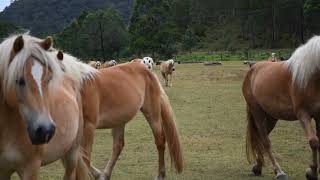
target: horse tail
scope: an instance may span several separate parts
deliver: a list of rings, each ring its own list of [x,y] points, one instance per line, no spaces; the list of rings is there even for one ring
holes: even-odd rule
[[[248,162],[252,162],[252,160],[255,160],[259,158],[257,157],[261,157],[260,159],[262,164],[264,165],[264,160],[263,156],[266,151],[270,146],[270,141],[267,136],[265,129],[266,128],[261,127],[263,122],[264,121],[257,122],[257,119],[255,119],[251,112],[249,107],[247,106],[247,123],[246,144],[246,153]]]
[[[81,149],[80,152],[78,154],[78,160],[76,168],[76,180],[88,180],[93,179],[92,175],[91,175],[87,165],[84,160],[85,156],[84,152]]]
[[[270,141],[267,134],[265,126],[265,122],[267,118],[265,113],[258,103],[256,103],[252,94],[251,84],[252,82],[253,73],[255,70],[254,66],[248,72],[243,83],[242,91],[244,96],[247,103],[246,110],[247,114],[247,118],[246,141],[246,154],[248,162],[250,163],[254,160],[256,160],[260,157],[259,159],[263,165],[264,164],[264,160],[263,156],[266,151],[270,146]]]
[[[183,169],[183,165],[182,148],[180,142],[178,133],[175,122],[174,117],[173,111],[168,98],[162,87],[159,82],[159,84],[161,89],[161,115],[163,128],[167,142],[171,159],[171,162],[174,163],[175,168],[179,174],[180,173],[181,173]]]

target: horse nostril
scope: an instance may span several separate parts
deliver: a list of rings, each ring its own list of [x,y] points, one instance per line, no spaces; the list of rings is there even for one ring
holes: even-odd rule
[[[55,125],[51,125],[49,132],[49,134],[53,135],[55,133],[55,129],[56,129]]]
[[[55,133],[55,129],[56,129],[55,125],[51,124],[48,126],[39,126],[36,131],[35,134],[36,138],[38,141],[38,143],[48,143],[51,139]]]
[[[45,130],[44,126],[41,126],[37,128],[35,135],[38,137],[40,137],[44,135]]]

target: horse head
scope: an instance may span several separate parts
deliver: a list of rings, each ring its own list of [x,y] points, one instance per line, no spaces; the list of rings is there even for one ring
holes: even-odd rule
[[[48,143],[55,134],[55,123],[51,117],[49,108],[50,96],[53,90],[53,86],[57,82],[62,71],[57,61],[50,56],[48,52],[52,45],[52,37],[47,37],[44,41],[27,35],[21,35],[13,38],[11,47],[12,47],[9,58],[7,62],[7,67],[2,67],[1,69],[3,76],[3,85],[2,83],[5,101],[9,106],[17,108],[22,119],[26,122],[28,134],[32,144],[36,145]],[[59,60],[63,59],[63,54],[59,53],[55,56]],[[0,46],[0,52],[6,48]],[[10,43],[4,43],[3,46],[10,45]]]

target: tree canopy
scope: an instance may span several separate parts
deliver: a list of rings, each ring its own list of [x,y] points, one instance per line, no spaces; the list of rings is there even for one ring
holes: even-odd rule
[[[38,30],[46,35],[59,29],[64,29],[55,36],[60,47],[74,54],[84,58],[112,58],[120,56],[133,57],[147,55],[164,58],[169,58],[180,52],[190,52],[194,50],[226,50],[230,51],[260,48],[295,48],[312,36],[320,33],[320,25],[317,21],[320,17],[320,0],[272,0],[268,1],[254,0],[134,0],[96,0],[92,1],[86,0],[72,0],[68,1],[56,0],[43,1],[39,0],[19,0],[0,14],[0,20],[13,18],[21,27],[25,27],[25,23],[29,23],[31,30]],[[25,9],[35,8],[37,12],[26,13]],[[102,7],[113,4],[114,8],[106,10]],[[17,13],[13,15],[7,15],[12,11]],[[77,17],[71,21],[70,17]],[[121,7],[121,11],[115,11]],[[30,15],[32,20],[28,19]]]
[[[18,0],[13,3],[2,12],[0,14],[0,22],[8,22],[17,25],[26,29],[30,30],[32,34],[37,35],[41,35],[46,36],[47,34],[56,33],[64,29],[64,27],[71,23],[72,20],[80,15],[82,11],[86,11],[109,8],[113,8],[118,10],[123,17],[126,23],[129,20],[134,0],[66,0]]]
[[[65,28],[62,32],[56,35],[56,40],[59,47],[85,59],[90,58],[101,59],[105,60],[119,57],[120,53],[124,50],[128,37],[125,24],[122,18],[116,10],[112,9],[105,10],[100,10],[93,12],[89,12],[85,11],[80,15],[78,19],[73,20],[71,24]]]

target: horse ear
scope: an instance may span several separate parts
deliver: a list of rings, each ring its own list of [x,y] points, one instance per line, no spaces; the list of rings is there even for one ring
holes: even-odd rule
[[[22,35],[21,35],[17,37],[14,42],[13,49],[14,53],[18,53],[24,46],[24,41]]]
[[[40,45],[44,50],[48,50],[52,45],[53,44],[53,40],[51,36],[48,36],[45,40],[40,43]]]
[[[58,51],[57,56],[58,60],[62,61],[64,57],[63,52],[62,51]]]

